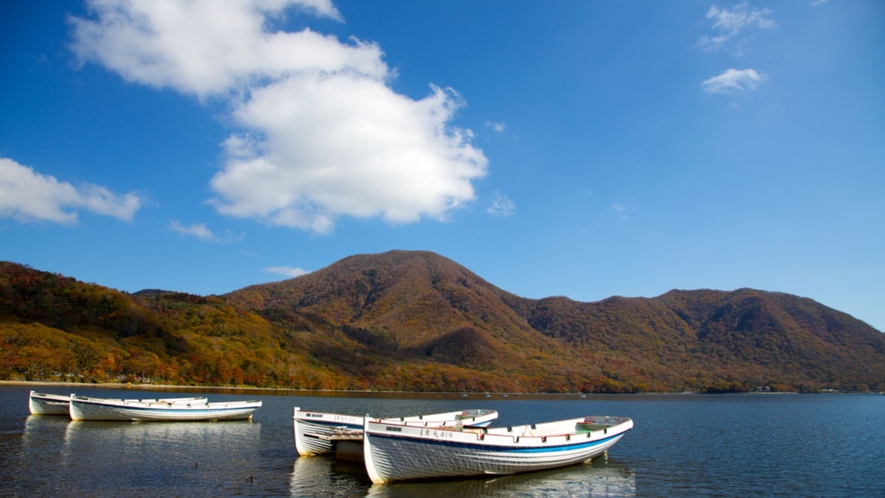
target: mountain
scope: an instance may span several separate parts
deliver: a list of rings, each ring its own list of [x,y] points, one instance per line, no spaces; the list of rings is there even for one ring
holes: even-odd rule
[[[501,290],[455,262],[431,252],[393,251],[381,254],[351,256],[318,271],[289,280],[247,287],[222,296],[204,297],[159,290],[142,291],[132,295],[10,263],[0,263],[0,378],[70,376],[78,379],[102,381],[124,378],[161,380],[167,383],[278,386],[303,388],[444,391],[599,392],[747,391],[757,388],[776,391],[873,390],[885,389],[885,335],[858,320],[806,298],[750,289],[727,292],[711,290],[673,291],[654,298],[613,298],[586,304],[563,297],[528,299]],[[53,364],[53,355],[67,358]]]
[[[306,317],[315,324],[324,323],[328,337],[342,344],[331,352],[326,344],[315,344],[309,351],[324,363],[345,370],[367,358],[394,358],[407,364],[419,366],[419,372],[410,371],[403,374],[422,376],[427,368],[444,373],[433,389],[452,390],[445,382],[468,389],[470,383],[479,383],[483,390],[523,390],[550,389],[548,377],[561,378],[570,375],[588,382],[599,369],[576,366],[573,361],[580,357],[560,342],[538,333],[501,300],[501,296],[506,294],[460,265],[433,253],[393,251],[389,253],[348,257],[322,270],[285,281],[248,287],[223,296],[234,307],[255,312],[275,323],[293,323]],[[362,375],[363,371],[354,371],[352,375]]]
[[[451,260],[432,253],[393,251],[383,254],[351,256],[317,272],[286,281],[249,287],[225,296],[233,305],[268,316],[278,313],[304,313],[321,318],[334,326],[356,328],[365,338],[383,337],[395,351],[422,350],[438,361],[495,371],[501,363],[520,365],[518,371],[536,375],[532,360],[542,357],[555,372],[553,385],[567,377],[587,390],[744,390],[759,386],[783,390],[815,390],[823,386],[863,390],[864,386],[885,386],[885,336],[859,320],[803,297],[748,289],[726,292],[709,290],[673,291],[655,298],[611,298],[595,303],[581,303],[560,296],[531,301],[501,290]],[[437,353],[440,343],[446,346],[445,354]]]
[[[819,386],[839,380],[840,388],[866,390],[865,385],[880,386],[885,367],[885,336],[865,323],[806,298],[750,289],[740,289],[732,292],[706,290],[669,292],[656,298],[611,298],[595,303],[581,303],[562,298],[541,299],[521,308],[520,313],[538,332],[561,340],[581,350],[626,356],[645,366],[654,378],[669,378],[671,387],[681,381],[689,388],[707,385],[707,389],[741,390],[750,385],[814,390]]]

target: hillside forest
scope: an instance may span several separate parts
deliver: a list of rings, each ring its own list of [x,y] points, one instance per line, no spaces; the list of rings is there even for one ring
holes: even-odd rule
[[[0,380],[50,380],[83,383],[133,382],[150,384],[340,390],[551,393],[752,392],[882,391],[885,387],[885,335],[863,322],[807,298],[757,290],[675,290],[654,298],[612,298],[587,304],[562,297],[526,299],[501,290],[451,260],[430,252],[394,251],[381,254],[351,256],[318,271],[294,279],[248,287],[223,295],[201,296],[151,289],[131,294],[9,262],[0,262]]]

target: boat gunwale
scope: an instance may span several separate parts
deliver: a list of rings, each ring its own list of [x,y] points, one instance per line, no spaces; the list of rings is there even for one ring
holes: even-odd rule
[[[256,409],[262,407],[262,401],[258,400],[248,401],[221,402],[207,403],[200,403],[195,406],[181,406],[185,403],[177,403],[159,402],[151,401],[158,406],[140,406],[126,403],[144,403],[140,401],[120,400],[110,400],[98,398],[88,398],[88,399],[72,397],[71,400],[72,405],[77,403],[125,410],[138,411],[160,411],[165,413],[172,412],[192,413],[195,412],[221,412],[239,410],[254,408]],[[233,405],[235,406],[212,406],[217,404]]]
[[[383,417],[378,420],[411,425],[418,424],[454,422],[456,426],[470,426],[463,421],[478,418],[489,417],[489,420],[480,422],[484,424],[489,423],[497,419],[498,411],[493,409],[468,409],[466,410],[399,417]],[[292,418],[299,421],[312,423],[333,424],[338,421],[338,425],[351,425],[351,421],[356,425],[363,426],[364,416],[358,416],[325,412],[307,411],[296,407]]]
[[[30,398],[48,401],[66,401],[64,402],[70,401],[71,395],[60,395],[49,393],[44,393],[33,391],[31,391],[29,395]]]
[[[346,423],[339,421],[327,421],[319,419],[297,419],[299,423],[303,423],[319,425],[327,426],[331,428],[342,427],[352,427],[362,429],[362,424],[352,424]]]

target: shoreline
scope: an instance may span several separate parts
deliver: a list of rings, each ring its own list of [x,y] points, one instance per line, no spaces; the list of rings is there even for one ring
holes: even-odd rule
[[[268,395],[322,397],[395,397],[493,399],[499,400],[516,399],[566,399],[605,398],[615,396],[699,396],[732,395],[786,395],[809,394],[882,394],[884,393],[824,392],[819,393],[773,392],[718,393],[679,392],[661,393],[524,393],[502,392],[437,392],[346,390],[323,390],[284,388],[270,388],[227,386],[191,386],[155,384],[107,383],[82,383],[55,381],[0,380],[0,386],[11,386],[86,387],[90,388],[172,392],[203,391],[230,394],[262,393]]]

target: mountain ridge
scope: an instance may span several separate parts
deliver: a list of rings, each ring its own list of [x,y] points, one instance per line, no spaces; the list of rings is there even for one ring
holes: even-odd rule
[[[861,321],[807,298],[761,290],[673,290],[652,298],[611,297],[597,302],[582,302],[559,296],[530,300],[500,289],[454,261],[428,251],[393,251],[350,256],[309,274],[282,281],[250,286],[219,296],[197,296],[153,289],[131,295],[9,263],[0,265],[0,376],[33,375],[37,364],[4,358],[3,341],[43,345],[63,337],[68,351],[92,348],[94,358],[68,358],[68,369],[93,380],[144,374],[176,383],[244,384],[281,387],[406,390],[547,392],[740,392],[761,388],[778,391],[864,390],[885,388],[885,335]]]
[[[421,296],[427,309],[421,326],[425,333],[415,340],[429,340],[446,330],[466,322],[500,339],[503,327],[508,330],[511,339],[543,348],[536,338],[522,339],[533,331],[554,340],[557,345],[577,349],[578,358],[603,353],[618,360],[638,360],[648,369],[666,377],[664,370],[708,365],[711,374],[727,378],[737,372],[746,385],[752,372],[759,383],[769,384],[766,378],[780,378],[793,384],[820,377],[818,363],[836,357],[842,366],[851,364],[854,358],[840,347],[869,348],[880,364],[885,355],[883,335],[865,323],[807,298],[782,293],[747,289],[731,291],[708,290],[672,290],[654,298],[628,298],[615,296],[596,302],[582,302],[559,296],[536,299],[523,298],[498,288],[451,260],[429,252],[392,251],[380,254],[352,256],[316,272],[309,286],[305,285],[308,275],[272,284],[248,287],[225,296],[247,307],[242,294],[268,292],[277,298],[286,293],[300,297],[308,287],[315,291],[324,279],[332,282],[324,294],[322,314],[342,301],[332,296],[355,296],[372,295],[372,299],[350,300],[346,321],[363,328],[378,327],[399,336],[395,323],[404,323],[405,311],[400,307],[392,324],[381,309],[388,302],[408,302],[392,286],[374,286],[362,281],[360,275],[376,276],[392,272],[411,272],[412,278],[405,279],[412,297]],[[269,307],[311,308],[312,303],[281,299]],[[426,322],[431,317],[442,317],[442,326]],[[838,375],[831,367],[822,369],[830,377]],[[787,365],[793,372],[783,372],[777,362]],[[458,321],[447,320],[457,315]],[[839,331],[851,332],[837,336]]]

